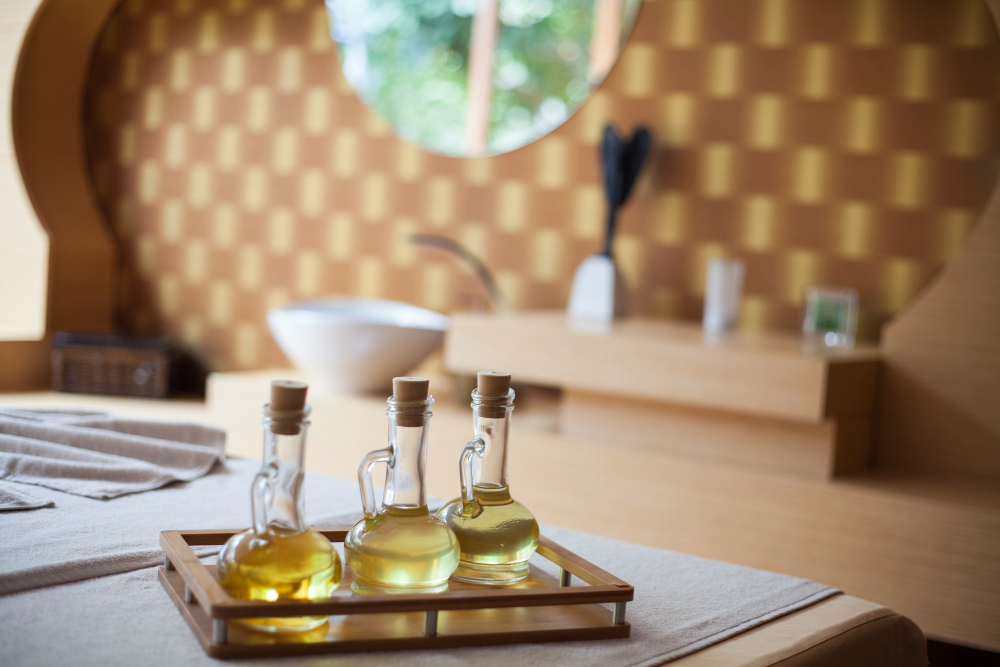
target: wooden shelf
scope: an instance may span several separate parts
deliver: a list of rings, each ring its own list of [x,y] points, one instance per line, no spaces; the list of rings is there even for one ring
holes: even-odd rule
[[[494,316],[465,314],[453,315],[445,350],[445,366],[453,372],[470,373],[485,369],[504,369],[518,380],[563,388],[562,433],[571,437],[666,447],[738,463],[803,474],[826,476],[862,469],[868,464],[879,364],[878,348],[865,344],[853,348],[806,350],[800,337],[784,334],[739,334],[713,339],[704,338],[698,325],[648,320],[626,320],[601,330],[574,329],[563,311]]]
[[[625,320],[602,331],[573,329],[563,311],[538,311],[499,316],[471,314],[453,314],[445,350],[445,364],[451,371],[471,373],[490,366],[510,371],[518,380],[599,393],[640,398],[817,424],[827,418],[870,411],[874,396],[878,349],[867,344],[848,349],[824,349],[818,352],[806,352],[799,337],[785,334],[737,334],[715,340],[704,339],[699,325],[652,320]]]

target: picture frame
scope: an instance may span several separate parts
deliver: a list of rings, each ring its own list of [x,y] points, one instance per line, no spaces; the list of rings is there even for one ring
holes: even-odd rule
[[[856,336],[859,296],[857,291],[849,288],[814,286],[808,286],[804,293],[802,325],[803,335],[808,342],[829,347],[853,347]]]

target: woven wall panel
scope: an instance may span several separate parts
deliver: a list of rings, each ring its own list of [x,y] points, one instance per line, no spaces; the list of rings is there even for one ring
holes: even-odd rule
[[[796,328],[802,291],[807,284],[849,285],[861,291],[861,336],[870,337],[917,294],[965,240],[996,179],[1000,155],[1000,45],[987,8],[978,0],[646,0],[629,43],[605,84],[561,129],[522,150],[492,159],[462,160],[432,156],[395,138],[390,128],[364,107],[341,76],[320,0],[127,0],[116,12],[95,54],[87,97],[87,145],[98,195],[124,247],[124,324],[137,332],[169,332],[197,351],[217,370],[284,364],[266,329],[266,310],[287,301],[331,294],[356,294],[404,300],[443,311],[482,304],[477,286],[450,258],[404,242],[412,230],[447,235],[469,246],[495,272],[508,300],[519,309],[564,307],[575,266],[599,246],[603,212],[596,148],[604,122],[650,125],[660,147],[623,217],[616,252],[630,288],[631,312],[666,317],[699,318],[705,263],[721,253],[746,258],[748,269],[742,328]]]

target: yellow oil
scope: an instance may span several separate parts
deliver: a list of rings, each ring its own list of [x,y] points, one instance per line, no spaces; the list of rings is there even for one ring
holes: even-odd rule
[[[235,535],[225,544],[219,556],[216,571],[220,583],[233,598],[273,601],[282,600],[314,600],[328,598],[337,589],[342,577],[342,563],[331,542],[316,531],[284,532],[279,529],[269,529],[267,539],[258,538],[251,529]],[[327,616],[240,619],[241,623],[258,630],[277,632],[294,632],[310,630],[326,623]]]
[[[459,498],[445,505],[437,514],[454,532],[460,544],[461,561],[452,578],[464,582],[499,585],[514,583],[525,578],[529,571],[528,560],[538,547],[539,531],[537,522],[529,510],[510,496],[508,487],[476,485],[472,489],[479,506],[474,516],[463,515],[463,501]]]
[[[424,506],[417,508],[386,507],[372,522],[363,520],[354,526],[346,537],[344,545],[346,561],[353,574],[352,590],[357,593],[393,593],[435,592],[447,589],[447,581],[459,562],[459,546],[454,534]]]

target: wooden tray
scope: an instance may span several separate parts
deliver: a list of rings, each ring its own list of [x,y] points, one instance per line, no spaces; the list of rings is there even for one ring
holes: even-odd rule
[[[238,658],[435,648],[629,637],[631,627],[625,620],[626,602],[633,600],[633,587],[542,536],[536,553],[560,567],[562,576],[558,580],[535,566],[524,581],[505,587],[477,586],[451,581],[447,593],[355,596],[350,589],[352,574],[345,564],[341,585],[329,600],[273,602],[234,599],[217,583],[214,566],[205,566],[189,547],[199,545],[223,545],[237,530],[233,530],[161,531],[160,542],[164,552],[164,565],[159,571],[160,581],[208,655],[215,658]],[[304,633],[263,633],[227,621],[242,618],[331,615],[328,625]],[[318,531],[333,542],[343,542],[350,527]],[[573,574],[590,586],[569,587]],[[613,612],[601,605],[612,602]]]

